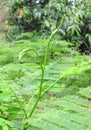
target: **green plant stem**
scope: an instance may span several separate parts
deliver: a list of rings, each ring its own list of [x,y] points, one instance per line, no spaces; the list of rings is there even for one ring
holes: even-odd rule
[[[48,54],[49,54],[49,45],[50,45],[50,43],[53,37],[57,31],[60,29],[63,23],[65,18],[65,14],[62,19],[61,22],[57,29],[53,31],[53,33],[51,34],[50,38],[49,38],[48,43],[47,43],[46,54],[45,55],[43,66],[41,65],[42,74],[41,74],[40,86],[39,86],[39,93],[38,93],[38,96],[35,103],[33,106],[28,116],[28,118],[30,118],[34,112],[36,108],[37,105],[40,100],[44,95],[54,84],[60,80],[58,78],[57,81],[54,82],[52,85],[50,85],[50,88],[49,88],[42,94],[42,86],[43,86],[43,81],[44,81],[44,72],[45,72],[45,66],[46,66],[46,63],[48,58]],[[26,130],[30,126],[29,124],[24,124],[23,129],[22,130]],[[42,95],[41,95],[42,94]]]
[[[46,90],[42,93],[40,98],[41,98],[53,87],[59,80],[63,78],[64,74],[61,76],[49,86]]]
[[[38,97],[37,97],[36,101],[31,110],[28,116],[29,119],[32,115],[34,111],[35,110],[38,103],[40,99],[42,91],[43,80],[44,74],[44,69],[42,65],[41,68],[42,72],[41,79],[39,89]],[[24,123],[22,130],[26,130],[28,128],[27,124]]]
[[[44,69],[45,71],[45,67],[47,62],[49,51],[49,46],[52,39],[56,33],[62,26],[63,23],[65,19],[66,14],[65,16],[65,13],[61,20],[60,24],[57,29],[54,30],[51,35],[48,41],[47,45],[46,52],[44,60]]]
[[[41,79],[40,83],[38,96],[34,105],[32,109],[31,110],[30,115],[29,113],[28,117],[31,117],[38,103],[38,102],[40,99],[42,91],[43,79],[44,75],[44,71],[43,66],[41,67],[42,71]]]
[[[39,93],[35,103],[32,109],[31,110],[29,115],[27,116],[30,117],[31,117],[33,113],[36,108],[37,105],[39,101],[41,96],[43,83],[44,77],[45,68],[48,56],[49,45],[54,34],[54,32],[50,37],[50,38],[47,45],[45,58],[43,66],[41,66],[42,74],[41,75],[41,79],[39,89]]]

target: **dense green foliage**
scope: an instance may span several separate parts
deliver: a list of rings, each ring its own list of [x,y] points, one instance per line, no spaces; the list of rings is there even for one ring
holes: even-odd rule
[[[90,130],[91,126],[91,105],[90,98],[91,100],[90,91],[90,85],[91,81],[90,77],[91,71],[91,64],[90,57],[85,56],[81,56],[71,48],[70,51],[68,47],[71,43],[64,41],[58,41],[54,38],[51,42],[50,47],[50,52],[48,57],[47,64],[45,70],[45,74],[43,79],[42,94],[41,96],[45,95],[40,101],[36,108],[36,111],[34,112],[32,117],[27,119],[27,114],[29,114],[36,101],[38,95],[38,91],[39,85],[41,81],[41,74],[40,61],[43,65],[46,51],[45,49],[48,41],[42,40],[36,40],[33,38],[30,40],[22,38],[25,34],[21,34],[23,35],[17,37],[18,40],[15,41],[11,44],[3,45],[0,49],[0,67],[1,65],[0,74],[0,129],[3,130],[52,130],[50,129],[57,130],[69,130],[73,129],[75,130],[79,129],[84,130],[88,129]],[[28,48],[34,48],[37,52],[38,50],[39,60],[37,59],[36,55],[33,50]],[[53,57],[51,56],[53,53]],[[19,57],[24,56],[21,58]],[[64,55],[63,53],[64,50]]]
[[[32,31],[36,31],[40,33],[42,33],[43,37],[45,37],[49,35],[53,29],[54,29],[58,26],[63,15],[66,14],[66,18],[63,26],[62,29],[59,30],[58,34],[60,37],[60,39],[64,39],[68,41],[73,42],[77,47],[81,49],[82,52],[86,51],[86,53],[89,53],[91,51],[90,47],[91,43],[91,12],[90,10],[91,6],[90,1],[76,0],[77,1],[67,0],[43,0],[38,2],[37,0],[13,0],[12,3],[11,5],[10,3],[9,11],[10,15],[8,20],[8,24],[11,25],[10,33],[9,34],[11,38],[12,36],[12,34],[17,34],[21,32]]]
[[[90,56],[80,55],[77,50],[78,46],[83,51],[83,49],[90,51],[90,36],[91,26],[89,21],[91,20],[89,16],[90,12],[90,1],[77,0],[74,2],[70,0],[50,0],[46,1],[44,0],[40,1],[34,0],[13,0],[10,5],[10,16],[8,22],[10,25],[10,31],[7,35],[7,38],[13,42],[4,43],[0,44],[0,130],[78,130],[91,130],[91,67],[91,63]],[[43,38],[39,38],[41,33],[43,34],[42,36]],[[88,13],[85,16],[85,11]],[[44,38],[48,37],[46,40]],[[4,0],[5,2],[8,0]],[[23,32],[20,34],[18,33]]]

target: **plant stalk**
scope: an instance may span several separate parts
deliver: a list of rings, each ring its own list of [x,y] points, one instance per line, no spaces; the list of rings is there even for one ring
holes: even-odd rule
[[[60,24],[57,29],[53,31],[49,39],[47,44],[46,53],[44,58],[44,62],[42,66],[41,64],[41,69],[42,71],[40,83],[38,96],[35,103],[32,108],[28,116],[28,118],[30,118],[34,112],[38,104],[38,103],[40,100],[49,89],[54,85],[56,85],[54,84],[60,80],[58,78],[52,85],[51,84],[49,88],[48,86],[48,88],[42,95],[42,90],[44,78],[45,68],[47,62],[49,51],[49,46],[52,39],[55,34],[61,27],[64,21],[65,17],[65,14],[62,19]],[[24,124],[24,126],[22,130],[26,130],[30,125],[28,124]]]

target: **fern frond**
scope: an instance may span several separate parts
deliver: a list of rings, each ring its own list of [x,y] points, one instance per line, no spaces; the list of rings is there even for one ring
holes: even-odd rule
[[[82,89],[81,87],[80,90],[78,93],[83,97],[88,98],[86,99],[91,99],[91,87],[87,87],[85,88]]]

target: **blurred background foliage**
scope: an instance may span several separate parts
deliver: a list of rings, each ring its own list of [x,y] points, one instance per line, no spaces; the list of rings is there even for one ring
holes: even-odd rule
[[[11,37],[20,33],[25,32],[37,32],[42,35],[43,39],[44,38],[48,37],[52,30],[56,28],[58,26],[63,15],[66,14],[66,18],[63,26],[58,33],[58,34],[62,40],[64,39],[68,41],[73,42],[75,46],[81,50],[81,52],[86,52],[87,55],[91,50],[91,1],[89,0],[88,1],[82,0],[74,0],[76,1],[70,0],[13,0],[12,2],[10,1],[7,2],[7,4],[9,8],[9,16],[7,22],[8,26],[8,33],[7,38]]]
[[[40,62],[43,66],[46,52],[48,52],[48,58],[46,64],[46,69],[45,74],[43,78],[43,82],[42,91],[48,90],[48,91],[40,102],[36,108],[34,115],[31,119],[27,120],[29,125],[31,122],[31,126],[27,130],[52,130],[69,130],[73,129],[90,130],[91,126],[91,59],[90,55],[84,55],[83,53],[90,54],[91,50],[91,0],[11,0],[0,0],[0,6],[1,10],[6,8],[5,16],[1,11],[0,13],[0,19],[3,24],[0,23],[0,29],[5,27],[2,26],[6,20],[5,34],[7,41],[2,44],[2,40],[3,38],[0,31],[0,96],[0,130],[26,130],[21,126],[26,124],[26,119],[25,124],[22,121],[24,115],[23,110],[25,107],[26,114],[30,113],[31,106],[33,106],[37,97],[38,93],[39,84],[41,81],[41,71]],[[65,13],[66,15],[65,20],[62,26],[52,39],[48,51],[46,49],[51,33],[58,27],[62,18]],[[21,60],[18,55],[22,52],[26,52]],[[30,47],[37,51],[39,59],[36,55]],[[80,55],[78,50],[83,54],[83,55]],[[26,51],[26,49],[31,51]],[[50,84],[54,84],[53,86]]]

